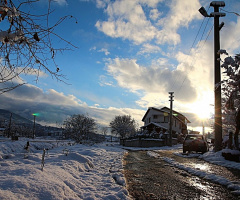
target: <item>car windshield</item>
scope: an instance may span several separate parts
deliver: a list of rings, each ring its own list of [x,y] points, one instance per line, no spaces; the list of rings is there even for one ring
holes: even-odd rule
[[[200,135],[188,135],[186,138],[186,140],[191,140],[202,139],[204,138]]]

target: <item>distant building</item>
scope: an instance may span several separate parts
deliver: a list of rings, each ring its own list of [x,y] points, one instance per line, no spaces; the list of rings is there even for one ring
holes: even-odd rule
[[[170,109],[166,107],[164,107],[160,109],[152,107],[149,107],[142,120],[144,122],[144,126],[141,127],[142,130],[147,130],[148,132],[152,132],[153,130],[158,133],[163,132],[163,133],[169,130],[170,118]],[[187,128],[187,124],[191,122],[182,114],[174,110],[172,112],[172,136],[177,138],[178,133],[179,134],[186,135],[188,132]]]
[[[0,136],[3,136],[4,134],[5,128],[0,128]]]

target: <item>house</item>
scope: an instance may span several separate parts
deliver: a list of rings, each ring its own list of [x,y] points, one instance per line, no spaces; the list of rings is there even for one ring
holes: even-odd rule
[[[4,134],[5,128],[0,128],[0,136],[3,136]]]
[[[170,109],[166,107],[164,107],[160,109],[152,107],[149,107],[142,120],[144,122],[144,126],[140,127],[143,131],[147,131],[150,133],[153,131],[160,134],[161,131],[163,133],[169,130],[170,118]],[[185,135],[188,133],[187,128],[187,123],[191,122],[182,114],[173,110],[172,113],[172,136],[177,139],[178,134],[182,134]]]

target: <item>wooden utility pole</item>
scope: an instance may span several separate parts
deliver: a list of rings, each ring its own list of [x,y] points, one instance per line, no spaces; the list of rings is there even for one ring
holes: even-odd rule
[[[172,106],[174,100],[173,99],[174,96],[173,95],[174,92],[169,92],[170,96],[169,95],[170,101],[169,99],[170,103],[170,116],[169,131],[169,146],[172,146],[172,108],[173,104]]]
[[[223,17],[227,14],[219,12],[219,7],[224,7],[226,2],[222,1],[213,1],[209,4],[214,8],[214,12],[210,13],[210,16],[207,12],[204,7],[200,7],[199,12],[205,17],[214,17],[214,80],[215,86],[214,84],[215,100],[215,121],[214,125],[215,137],[215,141],[214,143],[215,147],[215,151],[220,151],[222,148],[222,114],[221,93],[221,78],[220,57],[220,52],[219,54],[220,46],[220,35],[219,33],[224,24],[223,22],[219,25],[219,17]]]
[[[12,113],[10,113],[9,127],[8,130],[8,139],[10,137],[11,131],[11,123],[12,117]]]
[[[222,148],[222,113],[221,94],[221,79],[220,58],[220,54],[218,53],[220,49],[220,36],[219,32],[223,25],[221,24],[219,27],[219,17],[225,16],[225,13],[220,13],[219,11],[219,7],[223,7],[225,6],[225,2],[221,1],[214,1],[210,3],[210,6],[214,7],[214,12],[209,15],[214,17],[214,66],[215,82],[214,80],[215,86],[215,122],[214,126],[215,134],[215,151],[220,151]]]

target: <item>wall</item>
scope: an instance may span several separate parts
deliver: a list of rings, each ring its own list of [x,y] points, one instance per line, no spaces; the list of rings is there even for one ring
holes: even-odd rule
[[[143,148],[152,147],[159,147],[166,146],[164,142],[164,140],[156,139],[139,139],[125,140],[121,139],[120,142],[121,145],[128,147],[145,147]],[[177,144],[177,140],[173,139],[172,143],[173,145]]]

